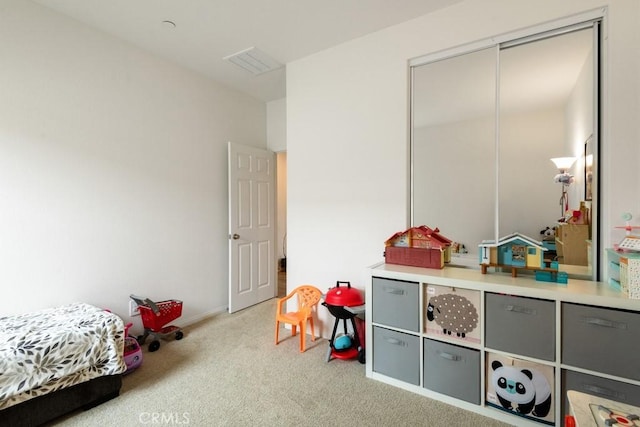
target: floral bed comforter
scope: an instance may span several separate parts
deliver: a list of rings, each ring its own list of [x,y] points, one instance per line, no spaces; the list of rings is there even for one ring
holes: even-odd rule
[[[124,336],[124,325],[122,319],[116,315],[88,304],[78,303],[17,316],[0,317],[0,410],[29,399],[102,376],[118,374],[127,371],[123,356]]]

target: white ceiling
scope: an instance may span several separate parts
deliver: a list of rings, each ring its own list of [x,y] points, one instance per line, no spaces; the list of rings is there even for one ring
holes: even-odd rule
[[[251,47],[256,47],[280,63],[284,64],[342,43],[457,3],[463,0],[325,0],[321,1],[303,0],[32,0],[102,31],[127,41],[157,55],[170,60],[264,101],[269,101],[285,97],[285,67],[255,76],[222,58]],[[175,23],[175,27],[162,23],[167,20]]]

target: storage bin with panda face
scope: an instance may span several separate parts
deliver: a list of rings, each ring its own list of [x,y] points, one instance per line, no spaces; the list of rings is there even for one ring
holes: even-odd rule
[[[555,425],[555,380],[553,367],[537,363],[486,352],[486,404],[504,411],[549,425]]]

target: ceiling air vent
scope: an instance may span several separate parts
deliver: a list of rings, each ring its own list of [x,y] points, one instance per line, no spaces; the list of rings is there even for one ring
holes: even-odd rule
[[[222,59],[229,61],[238,66],[256,75],[262,74],[282,67],[282,65],[265,53],[254,47],[252,47],[225,57]]]

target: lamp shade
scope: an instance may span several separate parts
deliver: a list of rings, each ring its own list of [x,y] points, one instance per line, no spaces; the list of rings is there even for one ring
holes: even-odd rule
[[[558,157],[556,158],[551,158],[551,160],[561,172],[564,172],[568,170],[573,165],[577,158],[575,157]]]

